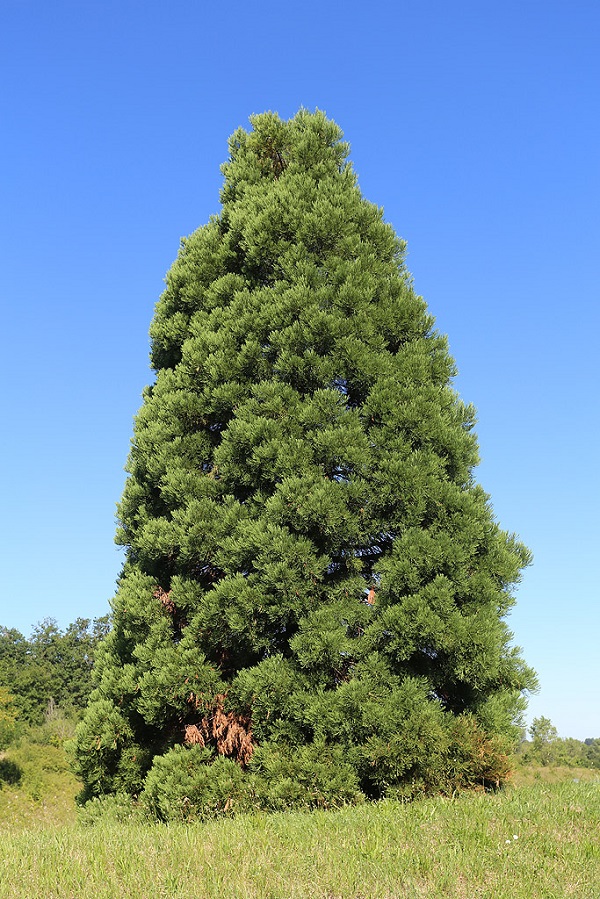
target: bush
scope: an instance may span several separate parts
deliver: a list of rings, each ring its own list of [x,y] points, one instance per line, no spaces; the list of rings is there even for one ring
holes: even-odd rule
[[[0,761],[0,789],[4,783],[11,785],[18,785],[21,781],[23,772],[20,766],[15,762],[8,758],[2,758]]]
[[[354,768],[347,760],[341,748],[315,744],[292,749],[266,744],[255,751],[250,766],[252,771],[256,774],[255,785],[256,804],[261,808],[272,810],[324,808],[328,809],[350,804],[357,804],[364,800]]]
[[[164,821],[183,821],[202,820],[215,817],[231,816],[235,812],[251,810],[253,804],[250,785],[238,764],[224,757],[217,757],[211,764],[212,754],[210,750],[196,745],[186,749],[178,746],[161,757],[157,757],[146,779],[146,785],[141,797],[142,805],[155,817]]]
[[[16,713],[13,696],[6,688],[0,685],[0,750],[5,749],[13,740],[16,734]]]
[[[449,755],[451,762],[447,774],[447,792],[474,787],[486,789],[497,788],[507,780],[511,767],[510,746],[507,739],[484,732],[473,717],[466,715],[455,719],[452,728],[452,739]]]
[[[129,795],[122,793],[117,793],[91,799],[78,811],[78,822],[84,826],[94,826],[100,824],[130,823],[147,821],[147,817],[143,808]]]

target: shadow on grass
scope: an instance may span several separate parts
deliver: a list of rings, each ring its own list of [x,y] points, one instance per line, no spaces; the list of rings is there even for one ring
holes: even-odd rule
[[[4,783],[12,785],[16,785],[20,783],[23,773],[21,767],[13,761],[7,758],[2,758],[0,761],[0,789]]]

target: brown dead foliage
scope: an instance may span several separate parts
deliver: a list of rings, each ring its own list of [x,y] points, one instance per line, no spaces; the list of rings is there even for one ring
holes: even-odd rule
[[[164,591],[159,585],[154,591],[153,596],[160,601],[163,606],[168,613],[173,616],[176,612],[176,608],[175,604],[170,597],[171,597],[171,591]]]
[[[235,758],[241,766],[247,765],[254,751],[250,719],[242,715],[236,715],[233,711],[225,712],[224,707],[226,694],[218,694],[214,699],[213,706],[201,720],[198,724],[186,725],[185,730],[185,741],[186,745],[215,746],[219,754]]]
[[[205,740],[199,728],[195,725],[186,725],[185,730],[185,738],[184,742],[188,745],[199,745],[203,747],[206,745]]]

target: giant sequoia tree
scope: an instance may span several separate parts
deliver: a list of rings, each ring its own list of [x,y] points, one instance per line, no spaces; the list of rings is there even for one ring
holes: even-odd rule
[[[472,408],[463,404],[450,385],[455,366],[403,263],[404,246],[377,207],[362,198],[338,127],[321,113],[300,112],[288,122],[270,113],[251,118],[252,131],[238,130],[230,139],[220,213],[183,242],[150,328],[155,375],[136,420],[117,537],[128,553],[113,606],[115,621],[97,662],[97,685],[77,737],[77,757],[87,797],[118,791],[139,795],[162,817],[260,805],[322,804],[495,782],[504,774],[504,753],[534,676],[513,648],[504,619],[513,602],[511,590],[528,558],[527,549],[496,525],[486,493],[473,480],[477,451]]]

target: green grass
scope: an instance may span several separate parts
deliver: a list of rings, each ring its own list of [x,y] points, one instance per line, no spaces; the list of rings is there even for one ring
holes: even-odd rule
[[[0,831],[0,898],[41,897],[45,899],[106,899],[116,897],[255,899],[322,897],[326,899],[364,899],[414,897],[480,897],[520,899],[600,898],[600,782],[571,780],[554,783],[540,782],[519,786],[495,795],[470,794],[452,800],[434,799],[407,804],[388,802],[330,812],[261,815],[187,826],[102,821],[93,827],[38,820],[35,827],[4,818]],[[40,805],[45,799],[29,800]]]
[[[0,765],[10,763],[11,778],[8,782],[2,779],[2,771],[0,767],[0,836],[4,829],[18,830],[54,827],[75,823],[77,816],[75,797],[82,787],[70,771],[68,758],[63,748],[24,741],[20,746],[11,747],[9,751],[1,754]],[[19,778],[17,782],[10,782],[16,776],[12,773],[17,771]]]
[[[511,778],[511,782],[516,786],[530,786],[536,784],[554,784],[566,781],[583,782],[600,782],[600,770],[596,768],[584,768],[569,766],[519,765]]]

